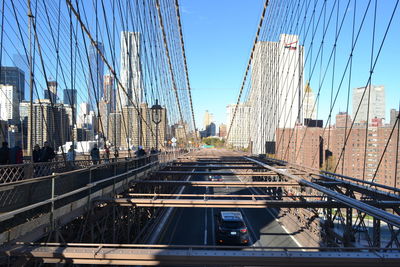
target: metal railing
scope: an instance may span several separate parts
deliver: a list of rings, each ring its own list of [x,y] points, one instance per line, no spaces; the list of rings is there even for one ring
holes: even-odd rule
[[[50,222],[50,229],[54,228],[53,224],[58,224],[61,216],[76,217],[72,209],[70,214],[58,214],[66,207],[80,209],[75,203],[80,203],[84,199],[93,194],[100,196],[106,194],[115,193],[122,189],[121,185],[127,184],[128,180],[141,175],[159,165],[163,165],[183,155],[188,151],[165,152],[138,158],[127,158],[115,160],[103,160],[97,164],[91,161],[74,161],[67,165],[63,162],[55,162],[32,164],[9,165],[1,167],[4,177],[14,177],[0,183],[0,244],[14,240],[19,236],[37,231],[35,227],[41,227],[39,222],[36,226],[18,227],[36,219],[46,224]],[[36,177],[26,175],[25,172],[31,168],[35,172]],[[10,175],[10,173],[24,173],[19,177]],[[50,175],[43,171],[41,177],[39,171],[46,170]],[[43,220],[46,216],[50,213],[50,218]]]
[[[63,161],[42,162],[36,163],[29,163],[5,165],[0,165],[0,184],[10,184],[19,181],[35,178],[48,176],[57,173],[57,174],[69,172],[75,170],[88,168],[95,165],[102,164],[106,164],[123,163],[137,159],[134,157],[127,157],[123,158],[113,158],[107,159],[103,158],[97,161],[89,160]],[[150,155],[152,157],[159,158],[161,164],[173,159],[176,156],[180,155],[185,151],[181,150],[171,152],[163,152],[158,154]]]

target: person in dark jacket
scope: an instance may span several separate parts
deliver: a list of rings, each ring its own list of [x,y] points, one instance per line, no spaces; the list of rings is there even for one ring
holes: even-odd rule
[[[37,143],[34,147],[33,154],[32,153],[33,158],[33,162],[35,163],[40,161],[40,158],[41,150],[38,144]]]
[[[2,146],[0,149],[0,165],[5,165],[10,163],[10,149],[8,147],[8,143],[3,141]]]
[[[10,151],[9,158],[9,163],[12,164],[22,164],[23,162],[23,153],[22,149],[19,144],[16,144],[14,147],[9,150]]]
[[[56,156],[53,148],[49,145],[48,141],[46,141],[44,142],[44,146],[41,150],[40,157],[40,162],[46,162],[50,161],[56,157],[54,156]]]
[[[90,154],[92,158],[93,164],[98,164],[100,159],[100,152],[98,148],[97,149],[97,144],[94,144],[94,146],[90,153]]]

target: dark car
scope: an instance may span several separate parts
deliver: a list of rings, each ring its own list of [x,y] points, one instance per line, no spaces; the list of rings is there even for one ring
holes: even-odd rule
[[[209,175],[209,181],[222,181],[223,179],[221,175]]]
[[[222,211],[217,215],[216,236],[216,243],[221,245],[225,244],[230,245],[249,245],[249,236],[247,227],[243,219],[241,212],[235,211]]]

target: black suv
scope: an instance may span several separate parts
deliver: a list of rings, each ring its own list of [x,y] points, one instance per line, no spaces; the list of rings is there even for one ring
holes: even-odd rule
[[[221,211],[220,214],[216,215],[217,219],[216,232],[216,243],[221,245],[226,244],[230,244],[249,245],[249,236],[248,231],[243,219],[241,212],[235,211]]]
[[[210,180],[208,181],[222,181],[223,179],[221,175],[209,175],[208,179]]]

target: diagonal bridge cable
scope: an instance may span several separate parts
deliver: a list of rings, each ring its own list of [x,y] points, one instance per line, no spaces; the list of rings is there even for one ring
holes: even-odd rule
[[[66,0],[66,2],[69,7],[74,14],[81,27],[85,33],[86,33],[89,38],[91,43],[94,44],[96,43],[87,27],[86,27],[81,18],[78,11],[75,9],[71,2],[71,0]],[[111,73],[115,78],[118,84],[125,94],[128,95],[126,89],[121,82],[117,77],[117,75],[115,71],[111,65],[105,57],[102,51],[96,46],[95,45],[98,54],[99,54],[102,59],[109,69]],[[128,98],[139,115],[141,120],[145,123],[146,127],[148,127],[151,132],[151,133],[154,137],[155,135],[152,128],[149,124],[143,117],[143,115],[139,111],[140,107],[130,99]],[[163,142],[159,141],[161,145],[161,147],[165,147]]]
[[[249,71],[251,66],[254,53],[256,45],[258,41],[261,28],[263,24],[264,19],[269,0],[266,0],[264,4],[263,10],[262,13],[258,27],[255,39],[253,45],[250,57],[247,66],[243,80],[240,90],[237,102],[230,124],[226,138],[226,140],[228,140],[233,124],[237,111],[246,82]]]
[[[187,86],[189,97],[193,123],[194,131],[196,131],[197,130],[196,125],[194,114],[192,98],[190,82],[189,81],[189,77],[187,63],[186,55],[185,50],[184,41],[183,37],[181,20],[179,6],[179,0],[175,0],[175,5],[179,30],[181,46],[182,51],[183,55],[184,64],[186,79]],[[198,139],[197,134],[195,134],[195,137],[197,141]]]

